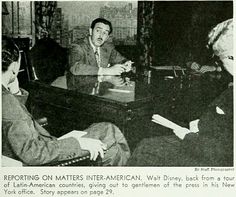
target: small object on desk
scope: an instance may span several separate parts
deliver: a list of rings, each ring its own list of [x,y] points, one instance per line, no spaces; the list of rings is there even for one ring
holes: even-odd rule
[[[164,79],[166,80],[170,79],[174,79],[174,77],[172,76],[165,76]]]
[[[109,88],[108,90],[112,92],[125,93],[130,93],[133,91],[128,90],[124,90],[120,89]]]
[[[172,69],[177,70],[183,71],[187,69],[179,66],[149,66],[152,68],[156,70],[174,70]]]

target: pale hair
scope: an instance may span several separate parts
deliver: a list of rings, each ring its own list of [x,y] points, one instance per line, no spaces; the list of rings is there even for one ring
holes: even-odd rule
[[[233,19],[229,19],[220,23],[212,29],[208,35],[209,40],[208,42],[208,46],[211,46],[214,52],[214,54],[222,58],[229,56],[233,56]]]

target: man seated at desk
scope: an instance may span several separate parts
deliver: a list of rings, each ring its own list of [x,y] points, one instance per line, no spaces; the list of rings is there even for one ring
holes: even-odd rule
[[[109,36],[112,32],[112,26],[111,22],[102,18],[98,18],[93,21],[89,30],[90,35],[82,40],[80,40],[77,44],[73,44],[70,50],[69,55],[69,60],[70,72],[74,75],[119,75],[124,72],[129,72],[131,69],[132,62],[128,60],[119,53],[114,47],[112,43],[108,42]]]
[[[21,57],[18,47],[14,44],[12,40],[8,38],[4,38],[2,45],[3,46],[2,51],[2,154],[5,156],[22,161],[26,165],[39,165],[76,158],[90,153],[90,159],[95,161],[100,154],[102,161],[102,165],[124,165],[129,157],[129,147],[122,133],[115,125],[108,123],[102,123],[94,124],[85,130],[88,133],[82,137],[80,137],[76,134],[70,137],[62,139],[58,139],[52,136],[42,127],[38,124],[27,110],[24,104],[28,96],[28,92],[19,88],[17,76],[20,66],[20,61]]]

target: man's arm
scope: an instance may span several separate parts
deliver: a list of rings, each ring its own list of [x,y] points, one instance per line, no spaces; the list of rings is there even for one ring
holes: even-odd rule
[[[116,50],[114,46],[113,45],[110,58],[109,63],[112,65],[118,64],[122,64],[126,62],[127,61],[129,60],[123,56]]]
[[[69,60],[70,72],[74,75],[97,75],[98,73],[98,67],[97,67],[93,65],[89,65],[87,62],[86,55],[84,50],[81,46],[77,44],[73,44],[69,50]]]
[[[218,103],[219,106],[215,105],[211,105],[207,111],[201,116],[199,123],[199,134],[195,133],[188,133],[184,138],[182,144],[183,148],[186,153],[198,158],[208,158],[209,161],[212,158],[218,159],[221,163],[225,158],[225,161],[232,158],[233,150],[233,113],[232,111],[233,107],[229,100],[227,96],[229,97],[229,95],[225,95],[227,99]]]
[[[71,159],[82,155],[82,151],[79,144],[77,140],[73,138],[69,138],[61,140],[56,140],[56,138],[49,136],[42,135],[36,130],[32,121],[28,120],[4,120],[3,124],[4,130],[7,130],[7,137],[10,145],[14,153],[25,163],[29,165],[40,165],[54,161],[58,161],[62,160]]]

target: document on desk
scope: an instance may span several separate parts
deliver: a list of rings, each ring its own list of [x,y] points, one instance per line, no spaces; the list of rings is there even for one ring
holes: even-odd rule
[[[111,92],[122,93],[127,93],[125,94],[130,93],[134,93],[135,86],[135,82],[132,81],[128,84],[130,85],[116,86],[112,88],[110,88],[107,90]]]
[[[65,139],[65,138],[74,137],[79,138],[85,135],[86,133],[87,135],[87,132],[75,130],[72,130],[72,131],[58,138],[58,140]]]
[[[128,90],[118,89],[112,88],[107,89],[112,92],[125,93],[132,93],[132,91]]]
[[[185,70],[187,69],[180,66],[149,66],[152,68],[156,70]]]
[[[171,121],[157,114],[154,114],[152,117],[152,121],[156,123],[166,127],[172,129],[172,130],[181,129],[182,127]]]

